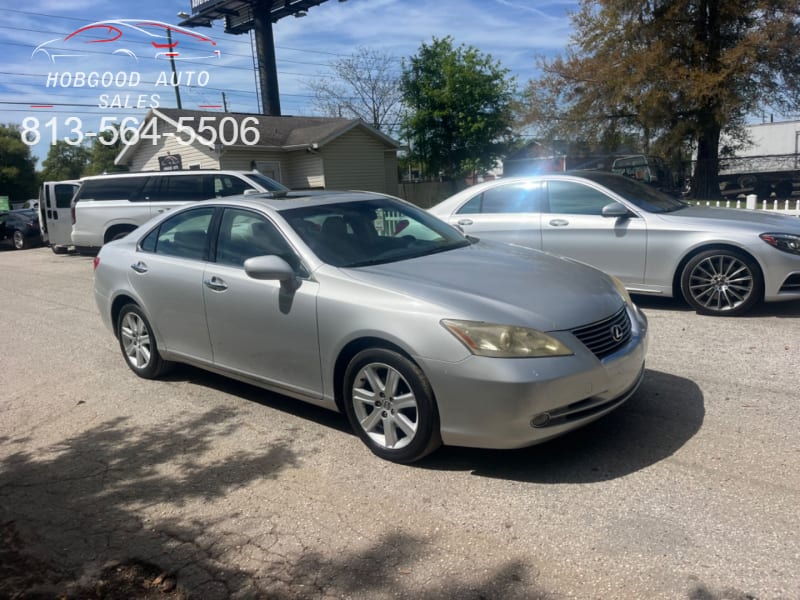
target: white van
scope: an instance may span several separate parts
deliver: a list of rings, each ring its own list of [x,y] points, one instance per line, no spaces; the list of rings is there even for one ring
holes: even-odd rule
[[[82,178],[74,200],[74,223],[72,227],[71,241],[79,252],[93,252],[110,240],[121,238],[137,227],[158,214],[189,202],[241,194],[270,192],[283,195],[288,192],[288,188],[258,172],[206,170],[144,172],[94,176]]]
[[[39,193],[38,209],[40,226],[43,242],[49,246],[57,254],[65,253],[72,244],[71,238],[72,226],[71,202],[80,182],[76,180],[68,180],[64,181],[50,181],[42,183]]]

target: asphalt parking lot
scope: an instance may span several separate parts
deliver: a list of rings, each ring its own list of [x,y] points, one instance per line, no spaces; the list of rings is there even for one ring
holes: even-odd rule
[[[178,582],[196,598],[512,598],[685,598],[693,600],[800,599],[800,439],[797,424],[800,413],[800,302],[766,305],[745,318],[699,317],[676,301],[638,298],[650,320],[651,341],[646,380],[633,398],[619,410],[584,429],[544,445],[514,452],[445,448],[414,466],[397,466],[374,457],[348,429],[345,417],[185,366],[161,381],[141,381],[125,366],[113,335],[102,326],[92,295],[92,258],[38,250],[0,252],[0,330],[3,342],[0,363],[0,523],[12,523],[27,551],[80,578],[113,560],[141,559],[176,574]]]

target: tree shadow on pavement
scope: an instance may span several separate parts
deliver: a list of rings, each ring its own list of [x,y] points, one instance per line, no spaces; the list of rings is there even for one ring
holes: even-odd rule
[[[278,437],[244,449],[230,442],[247,423],[234,409],[218,408],[202,414],[187,415],[178,420],[145,426],[122,417],[99,423],[74,436],[34,452],[26,449],[26,443],[10,435],[4,442],[5,455],[0,461],[0,523],[4,536],[16,543],[4,553],[0,597],[113,598],[113,594],[89,593],[118,564],[155,566],[176,580],[181,594],[196,598],[267,598],[282,599],[343,596],[409,598],[469,597],[549,598],[535,588],[533,569],[520,562],[507,561],[467,579],[436,572],[438,552],[431,539],[386,532],[350,551],[332,553],[324,532],[286,541],[269,521],[287,508],[228,499],[252,483],[278,479],[302,463],[291,436],[279,431]],[[203,509],[205,503],[229,502],[231,507],[214,516]],[[267,532],[260,537],[248,530],[250,526]],[[16,567],[27,570],[25,576],[13,577]],[[251,506],[260,507],[251,516],[246,513]],[[413,575],[425,569],[425,578]]]
[[[621,407],[589,425],[546,443],[519,450],[491,451],[462,448],[445,448],[420,464],[427,468],[450,470],[469,470],[480,476],[539,483],[596,483],[625,476],[650,466],[672,455],[699,431],[705,416],[703,393],[695,383],[687,379],[648,369],[642,384],[635,394]]]
[[[209,388],[292,415],[302,419],[312,421],[329,428],[348,433],[352,433],[344,414],[287,396],[185,364],[178,364],[169,374],[160,378],[161,381],[188,383]]]
[[[145,430],[130,424],[126,418],[117,418],[98,425],[35,454],[22,451],[9,455],[0,462],[0,518],[3,523],[12,522],[33,553],[59,566],[63,571],[78,574],[98,569],[106,562],[134,558],[165,565],[174,554],[180,539],[193,540],[202,534],[204,527],[188,525],[174,515],[187,503],[218,498],[257,479],[274,478],[283,470],[296,465],[298,460],[288,440],[279,439],[260,448],[234,452],[223,459],[215,457],[214,447],[216,442],[235,433],[241,425],[232,409],[216,409],[199,416],[190,416],[180,422],[164,423]],[[157,523],[147,522],[147,508],[162,504],[168,508],[166,517]],[[182,564],[173,564],[170,568],[179,569]]]
[[[311,592],[305,597],[323,597],[334,589],[336,597],[383,598],[412,598],[416,600],[437,600],[443,598],[483,599],[496,598],[517,598],[529,600],[548,600],[554,597],[540,589],[531,581],[535,574],[530,565],[518,560],[509,562],[475,581],[469,581],[469,577],[455,577],[439,571],[436,564],[440,559],[429,545],[421,539],[403,534],[387,534],[376,544],[362,551],[352,553],[333,561],[328,560],[318,553],[309,553],[290,569],[297,572],[294,579]],[[426,568],[428,584],[424,586],[411,582],[416,570]],[[279,592],[271,598],[288,598]]]

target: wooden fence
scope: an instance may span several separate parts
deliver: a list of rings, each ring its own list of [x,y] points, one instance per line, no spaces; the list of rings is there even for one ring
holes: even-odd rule
[[[400,183],[398,186],[398,196],[422,208],[429,208],[452,195],[466,188],[467,184],[463,181],[447,181],[443,182]]]

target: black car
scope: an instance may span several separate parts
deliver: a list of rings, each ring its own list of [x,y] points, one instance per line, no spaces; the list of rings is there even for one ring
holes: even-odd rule
[[[15,249],[22,249],[41,244],[41,234],[37,211],[32,209],[21,209],[0,213],[0,242],[6,242],[10,241]]]

